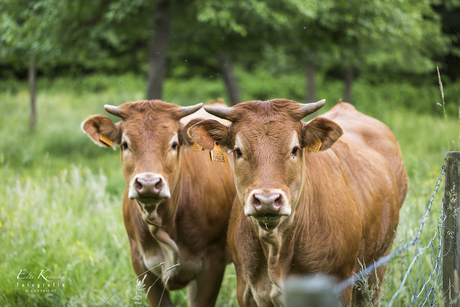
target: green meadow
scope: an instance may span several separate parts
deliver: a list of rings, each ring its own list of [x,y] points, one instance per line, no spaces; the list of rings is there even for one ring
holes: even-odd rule
[[[103,104],[119,105],[124,102],[144,99],[145,83],[143,76],[126,75],[116,76],[93,75],[85,78],[61,78],[53,80],[39,80],[37,101],[38,123],[35,131],[29,131],[29,96],[26,83],[5,80],[0,86],[0,306],[134,306],[136,291],[136,277],[131,266],[129,246],[123,223],[121,206],[124,185],[119,159],[119,152],[95,146],[80,129],[81,122],[89,115],[104,113]],[[382,121],[391,128],[399,142],[409,177],[409,191],[402,209],[394,249],[409,241],[416,235],[430,198],[440,175],[446,150],[460,150],[458,109],[460,93],[460,83],[444,84],[446,104],[443,109],[436,74],[427,84],[412,85],[397,83],[372,84],[358,79],[354,86],[354,101],[357,109]],[[244,100],[282,98],[302,101],[305,81],[303,75],[270,76],[263,72],[248,74],[237,71]],[[382,306],[387,305],[400,286],[406,272],[419,248],[427,245],[439,220],[443,188],[442,184],[421,235],[421,244],[417,247],[413,246],[390,261],[383,285]],[[164,100],[181,105],[189,105],[225,97],[224,82],[211,78],[195,78],[188,80],[168,79],[165,84]],[[437,287],[434,276],[429,280],[433,265],[431,249],[427,249],[418,260],[393,306],[407,306],[415,293],[422,292],[421,301],[431,285]],[[25,281],[16,279],[21,269],[37,276],[43,269],[53,276],[62,276],[62,285],[54,287],[55,292],[35,292],[46,288],[21,287]],[[229,264],[216,306],[237,306],[235,276],[233,266]],[[320,78],[318,82],[318,97],[328,99],[323,113],[335,105],[341,96],[343,83]],[[176,306],[187,306],[186,290],[171,293]],[[420,287],[426,280],[428,284],[424,289]],[[438,303],[443,294],[438,292]],[[142,306],[149,306],[145,299]]]

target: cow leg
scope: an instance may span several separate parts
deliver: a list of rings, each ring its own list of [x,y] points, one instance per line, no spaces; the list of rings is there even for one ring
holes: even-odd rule
[[[382,284],[383,282],[386,269],[386,265],[383,265],[377,269],[377,276],[375,275],[375,271],[374,273],[369,279],[369,283],[371,287],[374,287],[376,292],[375,293],[372,302],[373,302],[373,306],[378,306],[380,302],[380,296]]]
[[[246,282],[241,274],[236,269],[237,281],[237,293],[238,305],[241,307],[257,307],[257,304],[252,294],[252,292],[250,288]]]
[[[215,305],[224,275],[227,262],[225,253],[218,253],[204,259],[203,267],[196,279],[189,284],[188,289],[189,306],[193,307],[208,306],[215,306]]]
[[[374,306],[378,306],[380,301],[380,295],[386,269],[387,265],[385,264],[374,270],[369,274],[368,279],[368,288],[359,290],[356,286],[353,291],[353,301],[355,306],[365,306],[371,304]],[[385,257],[390,253],[392,248],[392,244],[389,244],[389,246],[385,252],[381,257]]]
[[[369,277],[369,290],[373,291],[372,301],[372,305],[375,306],[379,306],[380,300],[381,288],[383,283],[384,277],[386,271],[387,265],[385,264],[373,271]],[[391,243],[390,246],[382,257],[387,256],[391,251]]]
[[[386,266],[381,266],[376,270],[372,271],[368,276],[367,287],[359,286],[355,286],[353,293],[353,306],[367,306],[371,304],[373,306],[379,306],[379,301],[380,293],[384,275],[386,270]],[[360,289],[357,287],[364,287]]]
[[[137,248],[135,248],[136,244],[130,240],[131,246],[131,258],[133,267],[136,274],[139,280],[144,280],[144,288],[145,292],[149,291],[147,296],[150,307],[174,307],[170,299],[169,291],[164,288],[164,285],[160,278],[157,280],[158,277],[149,271],[145,273],[148,270]],[[160,303],[160,298],[161,300],[161,306]],[[144,278],[144,277],[145,275],[148,275]]]
[[[352,297],[354,297],[353,285],[344,290],[343,291],[340,296],[340,300],[343,306],[348,306],[346,307],[353,306],[355,305],[353,304],[352,306]]]

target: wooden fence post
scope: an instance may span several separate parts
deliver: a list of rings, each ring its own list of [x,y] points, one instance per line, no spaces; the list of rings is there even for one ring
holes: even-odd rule
[[[339,301],[333,290],[336,283],[329,277],[319,275],[321,276],[315,276],[295,277],[289,278],[286,282],[286,301],[288,307],[336,307],[341,306]]]
[[[459,279],[458,275],[460,271],[460,232],[459,234],[460,221],[460,152],[456,151],[451,151],[446,153],[445,160],[445,186],[443,202],[443,208],[446,218],[444,223],[443,244],[443,255],[445,255],[443,259],[443,290],[446,302],[446,306],[455,306],[460,307],[459,290]]]

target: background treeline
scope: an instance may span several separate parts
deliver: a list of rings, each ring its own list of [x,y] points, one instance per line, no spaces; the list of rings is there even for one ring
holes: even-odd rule
[[[370,87],[403,82],[414,86],[414,91],[438,84],[434,68],[439,65],[444,83],[453,84],[460,76],[460,0],[333,0],[319,1],[289,0],[249,1],[185,0],[115,0],[76,1],[66,0],[1,0],[0,5],[0,90],[16,90],[22,81],[29,80],[33,103],[35,94],[35,78],[48,80],[38,85],[38,91],[57,78],[66,77],[71,88],[75,80],[91,75],[120,75],[131,74],[144,80],[145,98],[164,98],[164,83],[165,79],[184,80],[199,78],[224,81],[224,91],[215,94],[223,96],[232,104],[249,99],[268,99],[274,96],[309,101],[321,98],[317,93],[326,90],[329,83],[342,82],[342,99],[353,103],[353,81],[358,80]],[[248,86],[252,78],[270,80],[274,78],[280,80],[296,75],[295,90],[273,91],[273,84],[268,91],[254,81],[254,87]],[[416,99],[410,95],[400,97],[402,101],[387,101],[431,112],[436,105],[420,107]],[[95,90],[105,87],[103,78],[92,78],[88,87]],[[451,85],[456,90],[460,87]]]

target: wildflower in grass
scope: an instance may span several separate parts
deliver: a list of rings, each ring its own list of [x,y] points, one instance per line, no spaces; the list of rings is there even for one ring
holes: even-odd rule
[[[0,220],[0,229],[2,226],[2,224]]]
[[[117,285],[114,283],[111,284],[112,287],[116,287]]]
[[[84,259],[84,255],[82,253],[80,256],[81,259]]]
[[[82,244],[81,243],[81,242],[77,240],[76,243],[78,245]]]

